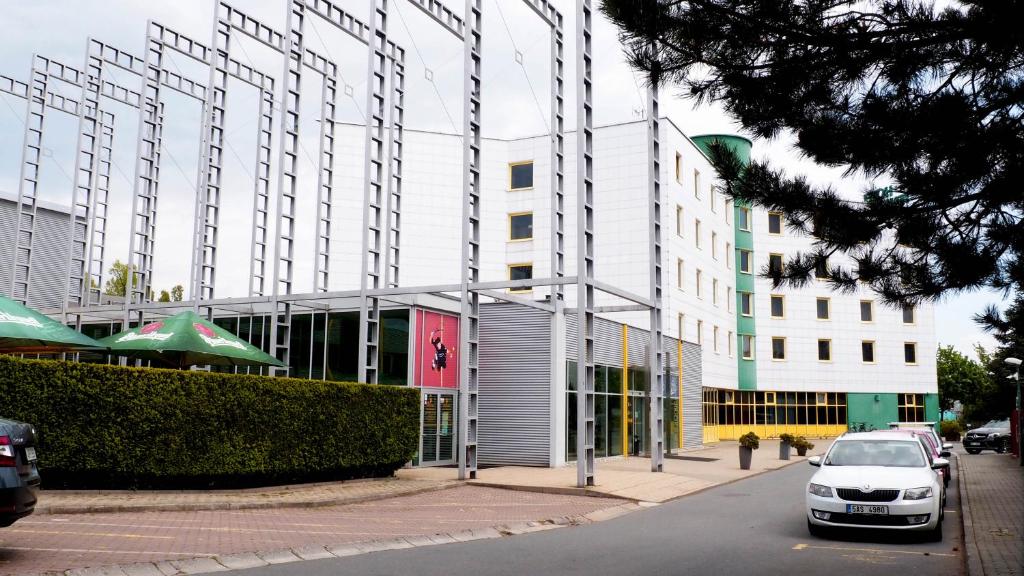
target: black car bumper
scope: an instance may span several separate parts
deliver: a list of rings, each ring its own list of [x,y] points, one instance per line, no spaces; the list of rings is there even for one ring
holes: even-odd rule
[[[27,481],[23,478],[19,478],[19,485],[12,486],[8,485],[0,487],[0,527],[7,527],[19,519],[32,514],[37,501],[37,496],[39,480],[37,475],[33,480]]]
[[[989,450],[995,450],[1003,443],[1008,436],[1000,436],[995,438],[991,438],[987,437],[975,438],[964,438],[963,443],[964,449]]]

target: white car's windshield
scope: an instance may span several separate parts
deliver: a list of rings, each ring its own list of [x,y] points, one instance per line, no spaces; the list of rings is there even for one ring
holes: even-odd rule
[[[992,420],[985,424],[982,428],[1009,428],[1009,420]]]
[[[837,442],[827,456],[825,464],[831,466],[874,466],[897,467],[921,467],[925,465],[924,456],[918,443],[912,441],[890,440],[848,440]]]

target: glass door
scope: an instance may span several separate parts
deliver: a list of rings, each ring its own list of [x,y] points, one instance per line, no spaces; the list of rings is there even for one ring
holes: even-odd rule
[[[455,437],[456,431],[455,414],[455,392],[431,392],[423,391],[421,442],[419,465],[424,466],[446,465],[455,464]]]

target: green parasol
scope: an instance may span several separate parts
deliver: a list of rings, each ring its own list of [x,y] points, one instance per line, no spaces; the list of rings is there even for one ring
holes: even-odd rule
[[[111,354],[156,361],[182,368],[194,365],[241,366],[286,366],[277,359],[191,311],[186,311],[163,320],[152,322],[141,327],[116,334],[100,340],[103,345],[109,347]]]
[[[105,348],[102,344],[61,323],[6,297],[0,296],[0,353],[53,353],[99,349]]]

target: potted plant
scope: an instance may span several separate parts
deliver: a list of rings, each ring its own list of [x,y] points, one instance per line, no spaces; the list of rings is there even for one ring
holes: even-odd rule
[[[790,460],[791,446],[794,438],[791,434],[783,433],[779,437],[780,441],[779,452],[779,460]]]
[[[810,443],[806,438],[802,436],[795,437],[792,442],[792,445],[797,451],[798,456],[805,456],[808,449],[814,449],[814,444]]]
[[[750,470],[751,464],[753,450],[759,448],[759,438],[755,433],[751,431],[739,437],[739,446],[740,468],[743,470]]]

